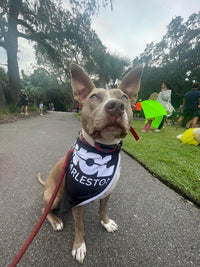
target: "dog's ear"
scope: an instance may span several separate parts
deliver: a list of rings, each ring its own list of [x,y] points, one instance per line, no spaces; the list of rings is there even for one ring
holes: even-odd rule
[[[139,67],[135,68],[123,77],[123,78],[120,85],[119,84],[119,88],[123,91],[129,96],[131,103],[135,102],[136,98],[137,100],[137,95],[140,88],[141,77],[142,73],[142,67]]]
[[[86,72],[85,72],[77,65],[73,63],[72,63],[70,67],[71,67],[71,83],[73,91],[74,98],[80,103],[84,102],[83,101],[87,96],[95,87],[95,86],[89,77]]]

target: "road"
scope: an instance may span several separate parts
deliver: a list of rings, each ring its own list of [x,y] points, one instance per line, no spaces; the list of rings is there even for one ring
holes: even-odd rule
[[[182,197],[155,178],[138,163],[122,151],[122,171],[120,180],[111,197],[109,204],[109,216],[116,221],[119,227],[119,231],[112,234],[108,233],[101,227],[98,215],[98,202],[90,203],[85,207],[84,216],[87,252],[83,266],[92,267],[123,267],[127,266],[146,267],[183,267],[200,266],[200,210],[186,201]],[[71,113],[54,113],[26,120],[19,120],[10,124],[0,125],[0,229],[1,233],[0,252],[1,257],[0,266],[8,266],[23,244],[33,229],[41,215],[43,188],[37,181],[36,177],[38,172],[42,172],[44,180],[53,166],[67,151],[74,142],[77,133],[81,126],[77,118]],[[49,223],[45,221],[38,234],[21,260],[19,267],[57,267],[80,266],[77,262],[72,259],[71,252],[74,232],[72,214],[64,215],[64,230],[60,232],[54,232]]]

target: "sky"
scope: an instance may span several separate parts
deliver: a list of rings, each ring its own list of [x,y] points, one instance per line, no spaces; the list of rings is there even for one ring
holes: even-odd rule
[[[146,45],[152,42],[156,43],[159,42],[166,33],[167,27],[171,20],[177,16],[182,16],[185,22],[191,14],[196,13],[200,10],[200,0],[123,0],[112,0],[113,4],[113,12],[108,5],[108,7],[100,9],[99,15],[95,15],[92,20],[92,27],[96,32],[103,43],[111,54],[116,54],[122,57],[126,57],[132,61],[137,56],[144,51]],[[20,69],[24,69],[26,73],[31,73],[33,68],[36,63],[33,50],[31,43],[19,37],[19,46],[18,59]],[[6,64],[7,58],[4,50],[0,48],[0,66]]]

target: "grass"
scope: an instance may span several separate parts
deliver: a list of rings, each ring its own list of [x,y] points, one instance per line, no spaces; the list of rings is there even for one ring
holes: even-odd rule
[[[81,117],[81,112],[77,112],[79,113],[74,113],[74,114],[80,121]]]
[[[14,105],[9,105],[4,108],[0,108],[0,124],[5,123],[9,123],[15,121],[19,119],[24,119],[39,115],[39,108],[37,107],[32,106],[34,105],[29,105],[28,110],[29,116],[21,115],[20,112],[20,108],[18,106]],[[44,105],[44,112],[45,114],[47,109]]]
[[[181,144],[183,143],[175,137],[186,129],[180,128],[175,130],[174,126],[167,126],[158,133],[152,130],[152,133],[142,133],[141,130],[145,123],[141,121],[134,121],[133,126],[141,138],[137,143],[130,132],[125,139],[123,145],[123,149],[134,158],[138,161],[155,176],[193,202],[199,206],[200,206],[200,168],[199,161],[200,147],[196,146]]]
[[[15,114],[19,112],[19,108],[15,105],[9,105],[4,108],[0,108],[0,113],[1,115],[6,114]]]
[[[0,108],[0,116],[7,115],[18,115],[20,112],[20,107],[16,105],[8,105],[4,108]],[[28,112],[39,112],[39,110],[38,106],[34,106],[33,104],[29,104],[28,108]],[[43,112],[46,113],[48,112],[48,109],[46,105],[44,105],[43,108]]]

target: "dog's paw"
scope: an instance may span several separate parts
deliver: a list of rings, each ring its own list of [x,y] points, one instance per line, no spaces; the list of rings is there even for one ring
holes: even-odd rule
[[[102,220],[101,223],[101,225],[109,232],[111,233],[118,230],[118,225],[111,219],[109,219],[109,223],[105,224]]]
[[[86,247],[85,242],[83,242],[80,247],[76,248],[73,248],[72,253],[73,258],[76,259],[79,263],[83,263],[83,261],[86,255]]]
[[[55,228],[57,228],[54,230],[58,231],[62,231],[63,229],[63,222],[59,222],[61,223],[57,223]]]
[[[54,230],[57,231],[62,231],[64,226],[63,227],[63,223],[61,219],[57,218],[56,220],[52,221],[52,223],[51,223]]]

